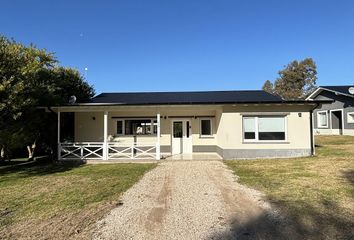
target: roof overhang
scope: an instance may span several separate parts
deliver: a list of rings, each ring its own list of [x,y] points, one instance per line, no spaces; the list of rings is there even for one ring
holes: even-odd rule
[[[314,100],[312,99],[317,96],[318,96],[318,94],[325,90],[326,91],[332,92],[336,94],[337,95],[341,95],[349,97],[354,98],[354,95],[347,94],[340,92],[330,89],[322,87],[319,87],[305,99],[308,101]]]
[[[38,107],[40,108],[49,110],[54,111],[66,111],[68,112],[73,111],[77,112],[84,111],[106,111],[120,109],[127,109],[132,108],[142,110],[147,108],[151,109],[155,109],[169,107],[176,107],[180,108],[187,107],[197,107],[204,108],[211,107],[234,106],[297,106],[307,106],[313,109],[324,103],[332,103],[332,100],[313,100],[309,101],[299,100],[293,100],[291,101],[285,101],[263,102],[245,102],[223,103],[183,103],[177,104],[179,103],[170,104],[172,103],[160,104],[141,104],[137,105],[123,104],[103,103],[97,104],[84,104],[66,105],[58,106]]]

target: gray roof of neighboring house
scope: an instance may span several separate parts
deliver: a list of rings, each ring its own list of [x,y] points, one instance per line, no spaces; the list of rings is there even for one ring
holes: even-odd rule
[[[337,94],[346,95],[344,96],[353,97],[354,99],[354,94],[352,94],[349,92],[349,88],[354,88],[354,85],[341,85],[339,86],[321,86],[319,87],[312,93],[307,97],[307,100],[315,98],[321,91],[328,91],[333,92]]]
[[[81,104],[87,104],[91,105],[98,104],[102,105],[106,104],[127,105],[140,105],[181,104],[216,104],[239,103],[264,103],[283,102],[281,97],[268,93],[262,90],[249,90],[247,91],[209,91],[187,92],[142,92],[120,93],[102,93],[94,97],[88,101]]]
[[[343,85],[341,86],[321,86],[321,88],[327,89],[341,93],[346,94],[350,94],[349,92],[349,88],[354,87],[354,85]]]

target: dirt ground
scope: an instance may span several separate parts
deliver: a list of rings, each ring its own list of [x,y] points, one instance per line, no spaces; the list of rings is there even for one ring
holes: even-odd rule
[[[147,173],[140,182],[135,185],[122,196],[122,204],[114,209],[104,218],[98,222],[94,234],[94,239],[285,239],[297,239],[296,233],[289,227],[287,220],[282,218],[264,199],[262,194],[237,183],[235,176],[221,161],[170,161],[161,163],[158,167]]]

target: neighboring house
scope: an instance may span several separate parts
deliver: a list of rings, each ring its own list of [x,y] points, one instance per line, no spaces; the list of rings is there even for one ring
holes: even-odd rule
[[[354,135],[354,86],[348,86],[322,86],[316,89],[306,100],[332,100],[332,103],[326,103],[314,110],[314,130],[316,134],[343,135]],[[352,91],[348,90],[352,87]]]
[[[60,159],[96,159],[151,158],[158,159],[178,154],[209,153],[217,154],[224,159],[265,158],[310,156],[313,152],[312,110],[317,107],[320,101],[284,101],[279,97],[263,91],[211,91],[207,92],[162,92],[140,93],[103,93],[84,103],[78,103],[66,106],[50,107],[58,113],[58,153]],[[60,133],[60,114],[73,111],[75,126],[74,141],[69,142],[61,140]]]

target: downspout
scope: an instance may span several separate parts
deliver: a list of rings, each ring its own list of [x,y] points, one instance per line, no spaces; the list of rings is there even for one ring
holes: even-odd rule
[[[311,155],[314,156],[316,152],[315,149],[314,132],[314,128],[313,130],[314,125],[313,118],[313,108],[310,112],[310,131],[311,147]],[[315,108],[314,109],[318,108],[319,104],[317,103]]]

